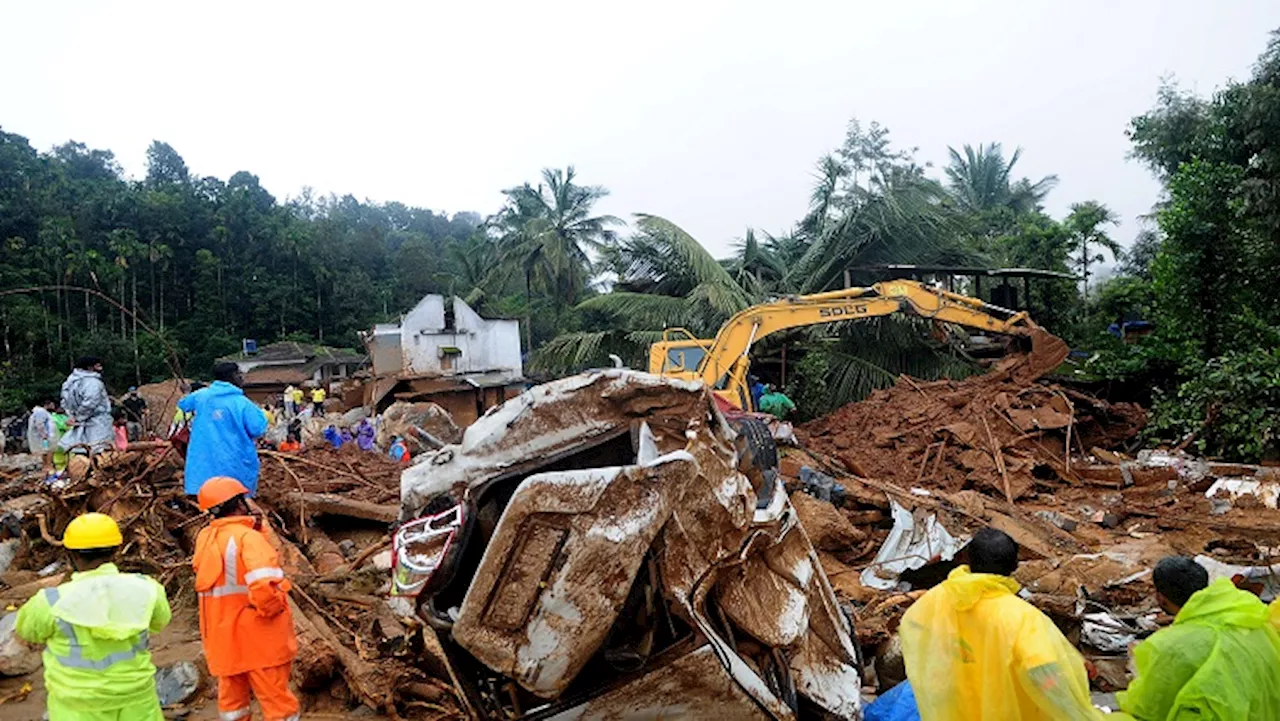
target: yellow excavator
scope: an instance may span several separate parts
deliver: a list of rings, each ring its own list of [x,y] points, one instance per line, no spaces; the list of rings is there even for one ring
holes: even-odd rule
[[[1036,365],[1048,370],[1064,360],[1069,349],[1064,342],[1037,326],[1025,311],[1014,311],[910,280],[891,280],[865,287],[851,288],[810,295],[787,297],[751,307],[731,316],[712,340],[700,339],[684,328],[665,329],[662,341],[650,345],[648,372],[668,377],[702,381],[710,387],[726,410],[755,411],[747,383],[751,345],[770,334],[799,327],[905,313],[940,322],[960,325],[986,332],[1026,338],[1031,341],[1031,355]]]

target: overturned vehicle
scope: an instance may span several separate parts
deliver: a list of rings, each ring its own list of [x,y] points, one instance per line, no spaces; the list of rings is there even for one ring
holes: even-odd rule
[[[655,719],[660,718],[859,719],[861,679],[851,620],[842,612],[776,475],[776,450],[763,425],[751,418],[728,423],[702,385],[623,369],[587,373],[535,387],[491,411],[468,428],[462,441],[429,454],[403,473],[401,520],[394,542],[394,593],[413,597],[418,616],[436,629],[460,697],[473,716],[486,719]]]

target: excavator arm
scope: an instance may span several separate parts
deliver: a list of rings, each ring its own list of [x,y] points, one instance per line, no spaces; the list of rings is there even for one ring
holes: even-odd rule
[[[650,370],[664,375],[700,380],[716,390],[718,395],[738,407],[749,409],[750,395],[745,388],[750,349],[754,343],[772,333],[793,328],[889,315],[900,312],[938,321],[960,325],[991,333],[1031,337],[1035,354],[1037,341],[1048,335],[1031,320],[1026,312],[1015,312],[968,297],[907,280],[893,280],[862,288],[852,288],[811,295],[785,298],[752,307],[735,314],[721,328],[713,342],[701,341],[684,331],[685,340],[655,344],[650,353]],[[697,358],[696,366],[671,362],[675,353]]]

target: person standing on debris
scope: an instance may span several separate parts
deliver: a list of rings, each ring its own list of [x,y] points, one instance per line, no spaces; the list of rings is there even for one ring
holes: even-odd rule
[[[779,419],[784,419],[787,415],[796,410],[794,402],[782,392],[776,389],[773,385],[768,384],[765,392],[760,398],[757,410],[762,413],[770,414]]]
[[[72,372],[63,384],[61,391],[61,405],[69,417],[69,430],[62,438],[58,445],[63,449],[72,452],[84,452],[86,446],[89,453],[96,453],[110,448],[114,439],[110,397],[100,375],[103,369],[101,361],[95,357],[87,356],[78,359]]]
[[[205,482],[198,494],[199,507],[213,516],[212,522],[198,534],[193,560],[199,603],[200,632],[209,672],[218,679],[218,717],[224,721],[249,718],[251,698],[256,696],[266,721],[297,720],[300,706],[289,686],[292,661],[297,653],[297,643],[287,596],[291,585],[280,566],[278,555],[262,529],[262,520],[253,516],[247,501],[249,490],[234,478],[216,477]]]
[[[142,440],[144,429],[147,425],[148,417],[147,402],[138,392],[137,386],[130,386],[126,394],[121,400],[121,405],[125,411],[128,431],[130,441]]]
[[[63,409],[59,406],[54,409],[51,416],[53,428],[53,452],[52,457],[54,469],[59,472],[67,467],[67,452],[61,448],[60,441],[70,428],[70,420]]]
[[[355,431],[355,440],[359,448],[364,451],[369,451],[373,450],[375,441],[376,433],[374,426],[367,418],[362,418],[356,426]]]
[[[47,401],[42,404],[34,405],[28,417],[26,437],[29,451],[41,457],[43,474],[48,475],[53,469],[53,457],[55,428],[52,415],[55,405],[52,401]]]
[[[310,393],[313,409],[314,416],[321,417],[324,415],[324,403],[327,395],[323,387],[317,385]]]
[[[127,450],[129,443],[129,437],[128,424],[126,412],[122,409],[117,409],[113,414],[113,442],[112,447],[118,451],[122,451]]]
[[[1280,635],[1270,620],[1268,607],[1252,593],[1236,588],[1228,577],[1210,583],[1206,570],[1189,557],[1170,556],[1157,563],[1152,574],[1158,605],[1175,619],[1172,626],[1158,631],[1132,651],[1137,673],[1127,690],[1116,694],[1121,710],[1139,721],[1193,718],[1208,721],[1260,721],[1280,718]]]
[[[74,571],[69,582],[39,592],[21,607],[16,620],[15,633],[29,643],[44,644],[43,661],[49,721],[160,721],[164,719],[155,684],[155,670],[148,647],[149,634],[161,631],[172,617],[163,586],[145,575],[120,573],[112,560],[123,538],[114,519],[101,513],[86,513],[70,521],[62,541]]]
[[[294,395],[297,390],[291,383],[285,389],[282,396],[284,410],[286,419],[291,419],[297,414],[297,408]]]
[[[1018,545],[1006,533],[988,527],[976,533],[967,547],[970,565],[956,567],[944,582],[927,592],[912,605],[903,616],[899,632],[907,676],[916,697],[921,719],[928,721],[1035,720],[1068,721],[1101,718],[1090,702],[1089,685],[1083,658],[1047,616],[1016,595],[1020,585],[1010,577],[1018,565]]]
[[[221,362],[214,365],[215,381],[206,388],[183,397],[178,403],[179,411],[195,413],[190,428],[190,441],[186,456],[185,475],[186,494],[196,495],[207,479],[219,476],[235,478],[248,487],[250,495],[256,492],[260,466],[255,441],[267,431],[266,417],[260,408],[245,396],[241,388],[242,378],[238,366],[232,362]]]
[[[293,402],[295,415],[302,412],[304,403],[304,391],[300,388],[294,387],[290,396]]]

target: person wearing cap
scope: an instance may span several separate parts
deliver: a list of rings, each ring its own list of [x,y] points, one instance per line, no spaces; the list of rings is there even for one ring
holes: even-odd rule
[[[299,718],[300,704],[288,686],[297,644],[287,595],[291,585],[279,564],[278,555],[264,531],[261,519],[254,517],[247,503],[248,490],[240,481],[227,477],[214,477],[202,484],[197,498],[200,509],[210,513],[214,520],[198,534],[193,560],[199,603],[200,632],[209,672],[218,679],[218,705],[220,721],[232,721],[250,717],[250,700],[256,696],[266,721],[291,721]]]
[[[160,632],[170,621],[171,613],[163,586],[147,576],[120,572],[112,560],[123,539],[114,519],[101,513],[88,513],[74,518],[65,530],[63,541],[73,573],[70,581],[37,593],[19,609],[15,630],[20,638],[32,644],[44,644],[43,661],[49,721],[160,721],[164,719],[155,686],[156,669],[148,649],[148,634]]]
[[[127,393],[121,398],[121,404],[126,414],[126,424],[129,441],[138,441],[143,439],[144,430],[148,424],[148,410],[147,401],[139,394],[136,386],[130,386]]]
[[[110,449],[114,439],[110,397],[101,376],[103,364],[97,357],[85,356],[76,360],[75,367],[61,387],[61,405],[69,418],[69,430],[58,443],[62,450],[74,453],[86,452],[93,454]]]

